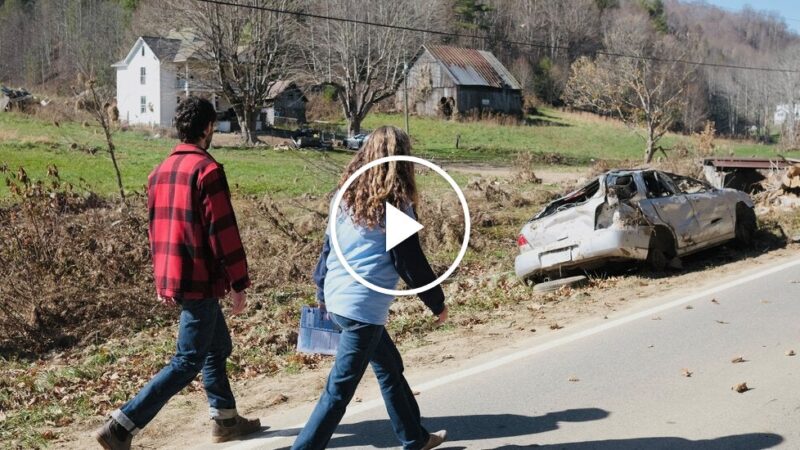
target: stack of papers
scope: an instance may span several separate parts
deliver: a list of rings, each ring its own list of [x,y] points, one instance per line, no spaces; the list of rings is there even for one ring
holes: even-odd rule
[[[312,353],[330,355],[335,355],[337,350],[339,339],[341,332],[334,322],[329,317],[327,312],[323,311],[316,307],[304,306],[301,312],[300,326],[298,336],[297,351],[301,353]]]

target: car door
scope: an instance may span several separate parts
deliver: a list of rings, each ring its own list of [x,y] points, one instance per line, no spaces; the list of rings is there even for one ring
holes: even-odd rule
[[[697,243],[710,244],[728,239],[735,234],[735,213],[730,202],[720,195],[720,191],[707,184],[693,178],[670,174],[664,174],[671,179],[680,193],[688,198],[694,210],[699,226],[698,232],[695,239]]]
[[[640,176],[647,199],[640,201],[640,207],[645,215],[654,223],[664,223],[673,231],[678,249],[683,249],[695,246],[697,242],[695,238],[699,230],[699,224],[696,218],[692,204],[686,196],[678,193],[671,181],[658,171],[643,171]],[[653,213],[658,217],[652,217]]]

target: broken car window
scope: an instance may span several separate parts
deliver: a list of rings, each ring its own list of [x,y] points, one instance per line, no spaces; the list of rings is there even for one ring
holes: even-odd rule
[[[582,188],[556,200],[547,205],[544,210],[537,214],[533,219],[534,220],[577,206],[587,201],[595,195],[599,191],[600,183],[598,179],[596,179]]]
[[[656,171],[647,171],[642,174],[643,179],[647,192],[647,198],[659,198],[672,196],[674,193],[668,182],[661,177]]]
[[[617,195],[618,199],[623,200],[628,200],[635,196],[637,191],[635,180],[631,174],[610,174],[607,179],[607,185],[609,189],[614,191]]]
[[[688,194],[708,192],[714,189],[708,184],[696,179],[684,176],[672,174],[667,174],[673,181],[677,188],[682,192]]]

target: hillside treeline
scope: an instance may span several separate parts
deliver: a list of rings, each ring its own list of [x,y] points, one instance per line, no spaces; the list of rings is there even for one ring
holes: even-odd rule
[[[579,60],[597,62],[597,67],[582,65],[578,69],[602,70],[601,56],[610,62],[626,58],[610,56],[620,44],[628,52],[719,64],[800,69],[800,39],[778,15],[749,9],[733,12],[701,2],[670,0],[439,0],[424,2],[426,13],[413,12],[418,27],[440,29],[460,36],[425,35],[424,41],[481,48],[494,51],[524,86],[527,95],[547,104],[572,106],[612,115],[620,106],[611,100],[603,107],[582,90],[568,86],[576,73],[575,63]],[[180,22],[165,13],[171,2],[150,0],[0,0],[0,83],[67,94],[80,77],[92,77],[102,84],[113,85],[115,75],[109,65],[123,57],[137,36],[144,34],[164,34]],[[667,125],[672,131],[695,132],[711,120],[720,134],[766,139],[777,130],[772,121],[777,104],[800,104],[798,74],[701,66],[677,66],[637,65],[632,70],[669,72],[659,83],[680,83]],[[328,3],[310,0],[289,1],[293,9],[323,14],[332,13]],[[392,0],[373,0],[361,6],[379,9],[380,3]],[[305,24],[316,33],[324,33],[324,27],[314,27],[308,20]],[[270,1],[240,0],[245,3],[270,5]],[[297,33],[297,40],[310,40],[309,33]],[[649,25],[632,27],[642,17]],[[621,83],[609,75],[610,83]],[[411,56],[416,49],[407,49]]]

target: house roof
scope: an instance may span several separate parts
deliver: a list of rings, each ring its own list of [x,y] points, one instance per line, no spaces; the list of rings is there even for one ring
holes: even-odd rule
[[[174,61],[181,47],[182,41],[177,39],[173,39],[161,37],[143,36],[141,37],[147,45],[161,61],[170,62]]]
[[[521,85],[492,53],[487,51],[472,49],[447,46],[423,46],[437,61],[445,67],[456,84],[467,86],[480,86],[521,90]]]
[[[133,56],[138,50],[140,41],[149,47],[158,59],[163,62],[176,63],[180,63],[185,62],[191,59],[206,59],[203,55],[205,44],[190,30],[173,30],[166,37],[146,36],[141,36],[137,42],[131,49],[125,58],[112,65],[112,67],[125,67],[130,61]]]

